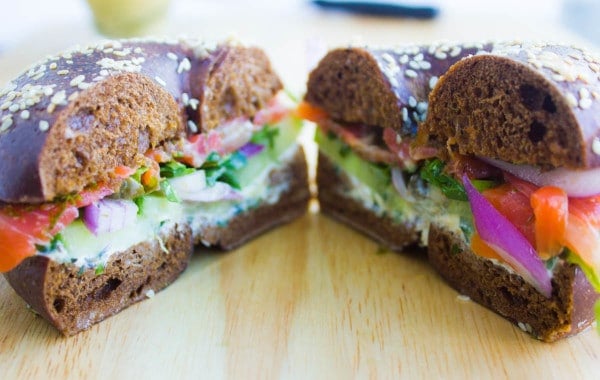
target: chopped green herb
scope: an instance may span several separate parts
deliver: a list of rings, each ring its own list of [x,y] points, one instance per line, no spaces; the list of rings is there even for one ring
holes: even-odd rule
[[[275,139],[279,133],[279,129],[275,127],[269,126],[267,123],[262,129],[255,133],[253,135],[250,141],[256,144],[261,144],[267,146],[271,149],[274,148]]]
[[[135,198],[132,200],[134,201],[138,208],[138,212],[137,213],[138,215],[142,215],[143,213],[145,198],[142,196]]]
[[[175,161],[171,161],[167,163],[160,166],[160,173],[161,177],[168,178],[180,177],[185,175],[195,173],[196,169],[188,167],[180,162]]]
[[[105,268],[104,264],[101,263],[97,265],[95,269],[95,273],[96,275],[100,275],[104,273],[105,272]]]
[[[211,153],[201,168],[205,170],[206,176],[206,181],[208,186],[213,186],[218,181],[226,183],[239,190],[240,186],[233,172],[243,167],[247,164],[247,158],[242,154],[238,152],[235,152],[223,158],[222,158],[216,153]]]
[[[460,216],[459,226],[464,235],[467,242],[469,243],[474,231],[474,227],[472,222],[470,219]]]
[[[456,200],[467,201],[467,196],[463,186],[455,179],[443,171],[445,163],[438,159],[433,159],[425,163],[421,169],[420,174],[423,179],[429,183],[439,188],[446,197]]]
[[[168,200],[172,202],[180,203],[181,201],[175,192],[171,184],[168,180],[164,180],[160,182],[160,187],[162,191],[167,199]]]
[[[37,251],[41,253],[49,253],[55,251],[58,247],[58,246],[64,244],[63,239],[61,234],[60,233],[56,235],[55,235],[53,239],[46,245],[35,245]]]

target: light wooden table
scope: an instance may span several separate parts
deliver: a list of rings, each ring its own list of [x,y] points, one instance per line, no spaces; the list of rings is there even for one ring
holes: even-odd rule
[[[313,211],[293,223],[264,235],[238,250],[223,255],[199,251],[182,277],[163,292],[72,338],[63,338],[40,318],[27,311],[24,302],[0,279],[0,379],[48,378],[296,378],[300,379],[395,378],[600,378],[600,338],[593,330],[554,344],[545,344],[530,338],[505,320],[473,302],[463,301],[429,268],[422,252],[378,254],[378,246],[361,235]],[[472,11],[444,13],[435,23],[352,17],[343,14],[323,15],[296,2],[265,8],[236,8],[223,17],[224,6],[208,1],[199,13],[176,11],[167,27],[170,35],[182,32],[216,38],[236,29],[239,36],[265,47],[288,86],[301,93],[310,59],[306,58],[307,46],[342,45],[361,35],[364,42],[382,44],[443,39],[538,38],[574,41],[575,37],[544,19],[509,14],[487,15]],[[0,80],[6,81],[34,59],[75,43],[98,39],[88,24],[77,20],[59,27],[42,27],[28,36],[18,49],[0,57]]]

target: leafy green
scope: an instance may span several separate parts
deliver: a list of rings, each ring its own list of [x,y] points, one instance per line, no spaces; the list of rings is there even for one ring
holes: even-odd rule
[[[96,266],[95,271],[95,275],[100,275],[104,273],[105,271],[105,267],[103,263],[100,263]]]
[[[254,133],[250,141],[256,144],[261,144],[267,146],[271,149],[273,149],[275,145],[275,139],[279,133],[279,129],[271,126],[267,124],[259,131]]]
[[[138,215],[142,215],[143,214],[144,204],[145,198],[142,196],[138,197],[133,199],[138,208]]]
[[[464,188],[460,182],[444,172],[445,163],[438,159],[434,159],[426,162],[422,167],[420,173],[421,178],[431,184],[439,188],[445,196],[451,199],[463,201],[467,201],[468,199]]]
[[[64,242],[62,236],[59,232],[47,245],[35,245],[37,251],[41,253],[49,253],[55,251],[58,247],[59,243],[61,246]]]
[[[160,166],[160,173],[161,177],[166,178],[171,178],[178,177],[194,173],[196,170],[176,161],[171,161],[167,163]]]
[[[247,163],[247,158],[242,154],[238,152],[233,153],[224,157],[222,157],[214,151],[207,158],[202,168],[206,173],[207,186],[213,186],[218,181],[226,183],[236,189],[240,189],[240,185],[236,178],[234,171],[243,168]]]
[[[160,182],[160,187],[166,198],[171,202],[180,203],[178,202],[182,202],[176,194],[171,184],[168,180],[164,180]]]

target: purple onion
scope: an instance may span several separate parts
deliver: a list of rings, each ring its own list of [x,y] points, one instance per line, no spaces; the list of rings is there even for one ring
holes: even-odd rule
[[[228,184],[221,182],[216,182],[213,186],[207,187],[192,193],[186,193],[183,195],[177,194],[182,200],[196,202],[213,202],[229,200],[242,200],[243,198],[242,194],[234,189]]]
[[[238,150],[241,153],[248,158],[249,158],[263,151],[265,146],[261,144],[251,143],[253,142],[248,142]]]
[[[86,227],[95,235],[110,232],[118,231],[134,223],[137,217],[138,207],[133,201],[127,200],[102,199],[83,208],[83,221]]]
[[[549,299],[552,292],[551,278],[534,248],[513,224],[507,219],[481,194],[473,186],[465,173],[462,179],[470,204],[476,229],[481,238],[490,246],[528,282],[534,286],[538,291]]]

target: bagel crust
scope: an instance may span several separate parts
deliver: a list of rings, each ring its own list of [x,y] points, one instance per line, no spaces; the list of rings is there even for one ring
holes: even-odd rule
[[[352,47],[333,50],[327,54],[309,76],[305,100],[313,105],[324,109],[332,120],[348,123],[358,123],[396,130],[402,137],[415,135],[419,124],[426,119],[428,104],[428,96],[440,76],[444,74],[450,66],[464,57],[482,50],[490,50],[493,45],[480,43],[458,45],[441,43],[425,46],[406,46],[393,49]]]
[[[600,61],[579,48],[557,45],[536,45],[520,43],[496,44],[492,51],[465,59],[456,64],[443,76],[430,96],[430,107],[427,119],[420,129],[418,138],[419,144],[436,147],[442,152],[447,148],[450,152],[498,159],[517,164],[529,164],[548,169],[563,167],[575,169],[587,169],[600,166]]]
[[[161,146],[176,149],[186,136],[211,129],[223,122],[240,116],[251,117],[271,99],[282,87],[265,54],[260,49],[231,44],[210,46],[193,41],[130,41],[114,41],[49,57],[22,74],[0,91],[0,172],[5,180],[0,181],[0,201],[11,203],[39,203],[77,192],[101,182],[111,183],[115,167],[122,165],[136,167],[142,164],[146,150]]]

